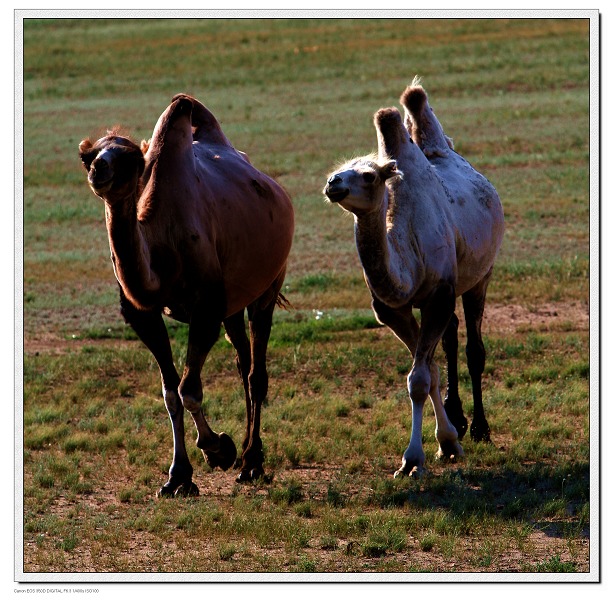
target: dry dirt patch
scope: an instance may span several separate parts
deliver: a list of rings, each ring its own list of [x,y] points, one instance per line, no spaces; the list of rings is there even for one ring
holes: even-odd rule
[[[541,305],[528,307],[515,304],[486,304],[483,326],[484,333],[516,332],[534,329],[546,331],[558,327],[568,326],[574,330],[585,330],[589,328],[590,315],[588,302],[583,303],[577,302],[561,303],[546,303]]]
[[[585,330],[589,329],[590,315],[588,302],[560,302],[558,303],[547,303],[536,306],[526,306],[515,304],[487,304],[483,322],[483,333],[522,332],[530,329],[542,331],[553,330],[567,327],[573,330]],[[112,339],[93,340],[68,337],[63,336],[56,332],[48,330],[43,326],[36,331],[27,331],[23,338],[25,354],[48,353],[62,354],[79,348],[85,345],[104,345],[117,348],[121,346],[128,346],[135,342]],[[462,310],[458,301],[458,317],[463,320]]]

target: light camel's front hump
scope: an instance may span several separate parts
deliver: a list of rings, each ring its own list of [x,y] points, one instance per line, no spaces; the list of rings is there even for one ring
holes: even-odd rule
[[[437,457],[454,459],[463,455],[455,422],[464,433],[462,405],[446,406],[441,399],[438,368],[433,359],[438,344],[444,336],[448,364],[457,367],[451,352],[457,351],[457,319],[454,313],[456,296],[462,293],[468,331],[467,353],[475,400],[475,422],[479,422],[477,429],[483,430],[481,388],[484,354],[480,331],[486,289],[502,236],[502,213],[497,195],[489,183],[457,154],[429,106],[424,109],[425,93],[411,98],[406,126],[396,108],[382,109],[374,115],[379,154],[350,161],[329,176],[324,192],[328,199],[354,215],[356,244],[367,284],[373,297],[373,309],[379,321],[389,327],[413,354],[413,365],[406,381],[412,406],[412,427],[410,441],[396,475],[418,475],[426,469],[422,441],[423,406],[427,397],[431,399],[436,419]],[[414,306],[422,312],[419,326],[413,314]],[[444,168],[437,168],[445,159],[449,161]],[[458,209],[461,203],[468,207],[463,212]],[[410,129],[414,130],[415,140],[410,135]]]

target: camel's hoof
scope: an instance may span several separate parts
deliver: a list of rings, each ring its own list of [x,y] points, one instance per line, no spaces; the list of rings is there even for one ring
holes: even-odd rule
[[[237,455],[236,447],[231,437],[222,431],[219,435],[219,440],[220,448],[215,452],[202,450],[205,460],[209,465],[212,468],[218,467],[225,471],[234,465]]]
[[[197,486],[192,482],[182,484],[175,490],[174,495],[176,497],[195,497],[199,496],[199,490]]]
[[[435,457],[439,460],[447,460],[451,462],[456,462],[460,458],[464,456],[464,452],[460,444],[456,441],[441,441],[439,447],[439,449]]]
[[[160,488],[156,494],[157,499],[158,498],[171,498],[174,496],[174,492],[170,487],[164,486]]]
[[[246,483],[256,481],[262,478],[267,484],[272,480],[272,476],[266,477],[264,471],[262,467],[255,467],[251,469],[247,468],[242,468],[239,474],[236,479],[236,483]]]
[[[408,468],[403,467],[398,470],[393,474],[395,479],[399,478],[408,477],[407,476],[411,478],[418,479],[425,475],[427,471],[423,466],[419,466],[415,465],[409,472]]]

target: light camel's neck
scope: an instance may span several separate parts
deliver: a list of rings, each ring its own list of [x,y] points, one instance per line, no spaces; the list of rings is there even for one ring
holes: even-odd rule
[[[135,191],[121,200],[113,203],[105,202],[106,223],[115,275],[127,298],[139,308],[149,308],[155,304],[161,283],[159,277],[151,267],[151,257],[150,250],[143,234],[142,227],[138,221],[136,207],[137,195]]]
[[[399,307],[407,304],[413,298],[415,281],[412,274],[407,267],[407,259],[399,254],[402,244],[395,236],[394,231],[388,231],[387,222],[388,202],[383,201],[380,210],[355,217],[355,236],[358,252],[369,287],[375,296],[390,307]],[[409,247],[401,249],[410,251]]]

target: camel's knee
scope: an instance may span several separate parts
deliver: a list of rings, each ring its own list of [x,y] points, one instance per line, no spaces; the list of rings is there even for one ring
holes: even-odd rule
[[[409,394],[412,401],[418,403],[424,403],[430,392],[432,381],[430,370],[425,364],[421,366],[414,366],[408,376],[407,381]]]
[[[184,408],[191,413],[198,412],[201,408],[203,396],[202,385],[199,378],[185,376],[182,381],[179,387],[179,393],[180,399]]]
[[[163,389],[163,393],[165,405],[168,412],[171,418],[173,418],[180,413],[181,406],[181,401],[179,397],[178,393],[172,390]]]
[[[249,389],[252,400],[256,401],[263,402],[266,397],[268,390],[268,375],[265,366],[260,366],[259,368],[255,367],[249,375]]]

